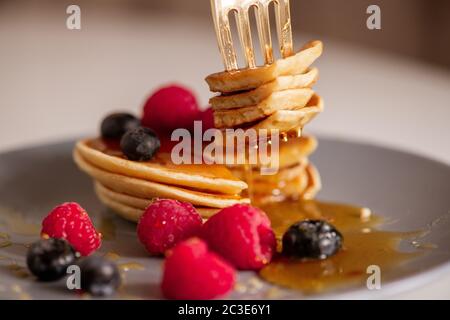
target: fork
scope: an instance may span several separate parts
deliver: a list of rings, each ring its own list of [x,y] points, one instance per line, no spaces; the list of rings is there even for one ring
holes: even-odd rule
[[[245,57],[246,68],[256,68],[256,63],[249,17],[250,9],[255,7],[258,36],[265,65],[273,64],[274,60],[270,27],[269,6],[273,1],[275,4],[275,12],[277,32],[280,51],[283,58],[293,55],[293,47],[289,0],[211,0],[211,5],[213,18],[220,51],[222,56],[226,71],[238,70],[237,56],[233,42],[229,17],[230,17],[230,12],[234,12],[240,43],[244,53]]]

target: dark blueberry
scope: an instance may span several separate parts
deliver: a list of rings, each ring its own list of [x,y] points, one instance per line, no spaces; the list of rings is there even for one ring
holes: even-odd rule
[[[86,292],[88,292],[94,296],[108,296],[114,294],[117,289],[120,285],[121,280],[119,271],[116,265],[107,259],[99,256],[92,256],[82,260],[79,265],[81,272],[81,289]]]
[[[41,240],[32,244],[28,251],[26,259],[27,265],[32,274],[42,281],[54,281],[60,279],[66,275],[67,266],[74,265],[78,257],[78,255],[70,245],[68,242],[62,239],[55,239],[51,238]]]
[[[128,159],[135,161],[146,161],[151,159],[160,148],[160,141],[157,135],[150,129],[142,127],[128,131],[124,136],[123,136],[120,143],[122,151]]]
[[[101,134],[102,138],[109,139],[121,139],[124,134],[128,131],[136,128],[140,126],[140,120],[134,116],[130,114],[126,113],[115,113],[108,116],[102,121],[101,128]]]
[[[333,226],[325,221],[317,220],[306,220],[295,223],[287,230],[282,239],[282,251],[283,255],[296,258],[325,259],[337,253],[342,245],[343,237],[339,231]]]

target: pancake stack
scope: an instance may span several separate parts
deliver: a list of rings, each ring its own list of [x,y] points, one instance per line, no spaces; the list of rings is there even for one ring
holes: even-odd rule
[[[275,175],[261,175],[261,164],[241,165],[175,165],[171,160],[170,151],[159,150],[151,160],[143,162],[131,161],[125,157],[117,143],[97,138],[79,141],[74,150],[74,159],[79,168],[93,178],[95,191],[100,201],[124,218],[133,221],[138,221],[147,206],[158,198],[167,198],[188,202],[195,206],[205,220],[221,209],[239,203],[250,203],[250,198],[255,205],[285,200],[289,198],[302,199],[312,199],[321,188],[319,173],[307,158],[316,148],[317,142],[314,137],[301,136],[303,127],[324,109],[322,99],[311,89],[318,78],[318,69],[310,67],[322,52],[322,42],[314,41],[309,43],[295,55],[277,61],[271,65],[255,68],[213,74],[206,79],[212,91],[221,93],[210,100],[214,113],[215,127],[222,131],[222,137],[227,138],[229,128],[246,130],[253,129],[258,132],[265,128],[269,134],[274,130],[282,137],[279,147],[279,169]]]
[[[274,130],[283,138],[280,143],[279,170],[275,175],[260,175],[261,165],[231,166],[230,169],[236,177],[248,183],[249,187],[246,193],[252,200],[253,204],[263,204],[274,201],[282,201],[288,198],[303,199],[313,199],[321,187],[321,183],[319,174],[315,167],[309,162],[308,157],[317,147],[317,142],[315,138],[302,136],[303,127],[308,123],[318,114],[323,111],[323,100],[312,89],[318,78],[318,69],[311,66],[318,57],[322,54],[323,46],[320,41],[312,41],[303,47],[296,55],[276,61],[274,64],[261,67],[213,74],[205,78],[211,91],[220,93],[209,100],[214,112],[214,121],[216,128],[221,129],[225,137],[228,129],[257,130],[266,129],[269,133]]]
[[[296,55],[277,61],[273,64],[252,69],[244,69],[235,71],[218,73],[208,76],[206,80],[212,92],[221,93],[209,101],[214,111],[214,119],[215,127],[219,129],[236,128],[253,129],[258,130],[266,128],[269,132],[274,129],[284,133],[300,130],[319,113],[323,111],[323,101],[311,88],[318,79],[318,69],[309,67],[322,53],[323,47],[321,41],[314,41],[309,43]]]
[[[170,153],[158,152],[151,161],[143,162],[138,162],[127,160],[118,147],[110,144],[101,139],[79,140],[74,151],[74,159],[79,168],[94,179],[95,190],[100,201],[127,220],[138,221],[145,208],[156,198],[166,198],[178,200],[193,204],[205,220],[221,209],[239,203],[249,203],[250,199],[241,197],[240,193],[247,188],[247,184],[237,178],[225,167],[221,165],[174,165],[170,159]]]

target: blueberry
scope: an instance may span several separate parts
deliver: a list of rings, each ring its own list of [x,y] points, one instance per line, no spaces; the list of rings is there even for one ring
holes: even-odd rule
[[[339,231],[333,226],[325,221],[317,220],[306,220],[295,223],[287,230],[282,239],[283,255],[296,258],[325,259],[337,253],[342,245],[343,237]]]
[[[156,134],[150,129],[141,127],[128,131],[122,138],[120,143],[122,151],[128,159],[135,161],[146,161],[151,159],[160,148],[160,141]]]
[[[109,139],[121,139],[124,134],[129,130],[134,129],[140,126],[140,120],[134,116],[130,114],[126,113],[115,113],[108,116],[102,121],[101,128],[101,134],[102,138]]]
[[[81,289],[86,292],[88,292],[94,296],[108,296],[114,294],[117,289],[120,285],[121,280],[119,271],[117,265],[103,257],[95,256],[90,256],[92,257],[85,258],[80,262],[79,266],[81,270]]]
[[[28,251],[26,261],[29,269],[40,281],[54,281],[60,279],[66,275],[67,267],[75,263],[78,257],[78,255],[70,245],[68,242],[62,239],[44,239],[32,244]]]

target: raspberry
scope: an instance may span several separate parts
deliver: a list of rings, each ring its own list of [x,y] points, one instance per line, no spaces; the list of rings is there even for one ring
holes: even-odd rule
[[[233,206],[223,209],[215,215],[210,218],[203,226],[202,235],[207,242],[211,249],[215,251],[229,261],[237,268],[243,270],[260,270],[265,264],[269,263],[276,249],[276,241],[274,233],[271,227],[270,221],[264,212],[254,207],[247,205],[238,204]]]
[[[213,110],[210,106],[209,108],[205,110],[200,113],[199,120],[202,121],[202,130],[205,131],[212,128],[215,128],[214,123]]]
[[[52,210],[42,223],[42,228],[41,235],[45,238],[62,238],[67,240],[75,250],[79,252],[83,256],[87,256],[99,248],[101,244],[101,234],[97,232],[90,219],[86,211],[77,203],[65,203]]]
[[[193,238],[180,243],[169,252],[165,263],[163,277],[161,288],[164,295],[167,299],[190,300],[202,300],[211,299],[225,295],[234,288],[235,278],[235,269],[215,253],[209,251],[205,242],[197,238]]]
[[[201,217],[194,207],[188,203],[184,203],[176,200],[162,199],[154,202],[146,209],[139,222],[137,228],[137,233],[140,241],[146,248],[149,253],[153,255],[157,255],[164,254],[166,250],[171,248],[181,241],[199,234],[202,225],[202,221]]]
[[[164,132],[169,133],[175,129],[182,128],[191,129],[195,119],[197,119],[200,112],[196,98],[189,90],[180,86],[173,85],[173,86],[164,87],[154,93],[145,103],[143,115],[142,124],[159,132]]]

